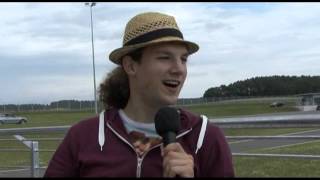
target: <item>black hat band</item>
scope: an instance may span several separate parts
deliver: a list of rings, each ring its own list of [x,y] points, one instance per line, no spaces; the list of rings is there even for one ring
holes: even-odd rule
[[[168,28],[164,29],[160,29],[146,33],[142,35],[132,39],[123,45],[126,46],[142,43],[150,41],[163,37],[171,36],[175,37],[179,37],[179,38],[183,39],[183,35],[182,34],[179,30],[171,28]]]

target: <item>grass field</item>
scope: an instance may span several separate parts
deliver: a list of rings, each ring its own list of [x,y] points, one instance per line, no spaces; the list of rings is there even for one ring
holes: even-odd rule
[[[318,160],[287,159],[271,158],[235,157],[234,157],[233,160],[237,177],[311,177],[320,176],[319,170],[320,165]],[[183,107],[197,114],[205,114],[211,118],[242,115],[248,115],[270,113],[296,111],[293,102],[288,102],[284,107],[274,108],[269,107],[270,102],[262,101],[249,101],[247,102],[219,103]],[[29,119],[29,123],[18,125],[1,125],[0,128],[14,128],[48,126],[71,125],[87,118],[94,116],[94,112],[86,111],[87,112],[71,111],[63,111],[59,112],[22,112],[17,114],[25,116]],[[314,129],[312,128],[294,128],[256,129],[253,128],[249,129],[223,129],[226,136],[246,135],[277,135]],[[8,152],[0,152],[0,157],[1,167],[8,166],[30,166],[30,152],[14,151],[12,150]],[[310,153],[319,154],[320,143],[316,142],[305,145],[290,147],[284,149],[266,150],[257,150],[254,152],[269,153],[296,153],[303,154]],[[40,166],[47,166],[50,159],[60,142],[58,141],[39,141],[40,155]],[[11,136],[1,136],[0,139],[12,139],[12,141],[0,141],[0,149],[22,149],[27,150],[27,148]],[[64,137],[64,133],[54,133],[46,134],[30,133],[23,136],[28,139],[41,138]],[[50,152],[43,152],[46,150],[53,150]]]
[[[311,160],[311,159],[276,158],[254,157],[234,157],[233,161],[236,168],[236,175],[239,177],[320,177],[320,169],[319,171],[320,163],[320,159]],[[320,155],[320,141],[319,140],[297,145],[273,149],[262,149],[250,151],[250,153],[257,153],[280,154],[293,154],[316,155]]]
[[[95,113],[90,111],[83,111],[85,112],[77,111],[62,111],[58,112],[52,111],[48,111],[50,112],[23,112],[17,113],[17,115],[26,117],[28,118],[28,122],[24,124],[18,124],[20,125],[14,124],[5,124],[0,126],[2,128],[14,128],[33,127],[50,126],[54,126],[71,125],[82,120],[95,116]]]
[[[271,101],[253,101],[251,100],[249,101],[221,102],[202,105],[186,106],[180,106],[180,107],[191,111],[197,114],[204,114],[210,118],[232,116],[261,114],[268,113],[287,112],[298,111],[294,106],[296,102],[290,101],[286,102],[284,107],[273,108],[269,107]],[[47,126],[71,125],[89,117],[95,116],[95,113],[92,111],[58,111],[60,112],[52,111],[47,112],[23,112],[17,113],[17,115],[24,116],[29,119],[28,123],[19,125],[12,124],[8,124],[2,125],[0,127],[3,128],[32,127]]]
[[[294,107],[295,103],[296,102],[290,101],[286,102],[285,106],[275,108],[269,107],[270,103],[270,101],[242,101],[238,102],[237,101],[233,102],[225,102],[211,104],[207,104],[191,106],[188,106],[182,107],[189,110],[197,114],[204,114],[207,116],[212,118],[217,117],[226,117],[244,115],[252,115],[269,113],[288,112],[296,111],[298,110]]]

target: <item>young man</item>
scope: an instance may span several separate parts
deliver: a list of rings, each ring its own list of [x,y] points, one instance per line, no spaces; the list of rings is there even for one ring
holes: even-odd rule
[[[213,124],[208,123],[205,116],[200,117],[183,109],[178,110],[180,118],[181,126],[177,134],[177,142],[163,147],[162,139],[156,132],[154,123],[155,115],[160,108],[176,104],[179,94],[187,75],[187,60],[189,55],[196,52],[199,48],[197,44],[184,40],[173,16],[155,12],[147,12],[135,16],[127,23],[124,35],[123,46],[110,53],[109,60],[120,65],[111,72],[100,86],[100,98],[107,108],[97,117],[82,121],[71,127],[63,141],[53,156],[45,173],[45,177],[65,176],[96,177],[208,177],[234,177],[231,152],[222,131]]]

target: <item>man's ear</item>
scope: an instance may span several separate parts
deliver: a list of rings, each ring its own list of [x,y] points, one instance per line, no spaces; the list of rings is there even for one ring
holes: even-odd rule
[[[128,75],[134,75],[136,72],[136,62],[129,56],[124,56],[122,60],[122,64],[123,68]]]

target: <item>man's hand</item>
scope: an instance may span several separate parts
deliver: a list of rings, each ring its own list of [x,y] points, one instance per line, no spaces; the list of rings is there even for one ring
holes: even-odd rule
[[[163,159],[163,170],[164,168],[163,176],[166,177],[175,177],[178,175],[181,177],[194,177],[194,163],[193,156],[186,153],[182,147],[179,143],[170,143],[164,148],[162,153]]]

